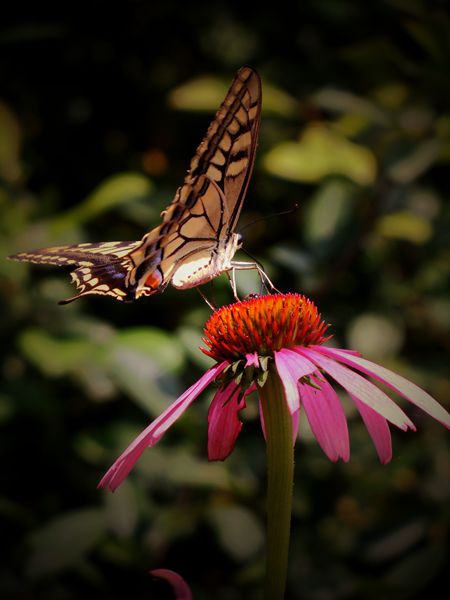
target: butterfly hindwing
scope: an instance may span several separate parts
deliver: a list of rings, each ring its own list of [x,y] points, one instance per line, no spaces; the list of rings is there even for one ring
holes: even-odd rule
[[[22,252],[10,257],[15,260],[40,264],[47,264],[59,266],[77,265],[78,268],[71,272],[71,276],[79,291],[77,295],[60,303],[64,304],[87,294],[109,295],[119,300],[129,300],[135,298],[130,296],[131,291],[126,281],[127,275],[134,265],[127,256],[140,242],[126,242],[84,243],[75,245],[50,247],[30,252]]]
[[[109,296],[122,301],[129,301],[134,300],[134,290],[127,283],[127,276],[131,268],[129,260],[125,258],[109,262],[92,265],[83,265],[71,272],[72,281],[76,286],[79,292],[74,297],[61,301],[60,304],[66,304],[84,295],[93,294]]]

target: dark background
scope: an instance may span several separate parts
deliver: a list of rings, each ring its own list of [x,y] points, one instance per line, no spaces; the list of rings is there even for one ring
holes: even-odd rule
[[[260,259],[280,290],[304,292],[318,304],[340,347],[350,347],[417,382],[449,408],[450,136],[450,21],[448,2],[311,0],[268,8],[229,3],[152,2],[15,3],[2,18],[0,33],[0,255],[60,243],[137,239],[158,223],[237,68],[248,62],[260,71],[265,89],[259,155],[239,226],[299,205],[298,212],[261,221],[245,229],[245,247]],[[2,344],[0,517],[1,523],[0,599],[73,600],[88,594],[107,599],[171,598],[168,589],[148,576],[149,568],[172,568],[191,584],[195,599],[259,599],[263,564],[265,462],[256,401],[249,402],[243,431],[232,456],[224,464],[206,462],[206,410],[213,390],[203,394],[156,448],[147,451],[130,477],[114,495],[95,489],[100,476],[134,436],[210,365],[198,350],[202,326],[210,312],[195,290],[181,292],[173,289],[131,305],[93,297],[59,308],[55,302],[73,293],[66,272],[2,261],[0,267]],[[411,406],[407,410],[419,427],[417,434],[394,432],[394,461],[381,467],[364,427],[347,402],[353,455],[349,464],[330,464],[305,426],[296,449],[296,482],[287,598],[304,600],[445,598],[449,564],[450,473],[449,432]],[[233,300],[224,276],[204,291],[219,305]],[[256,281],[244,274],[239,277],[241,295],[258,290]]]

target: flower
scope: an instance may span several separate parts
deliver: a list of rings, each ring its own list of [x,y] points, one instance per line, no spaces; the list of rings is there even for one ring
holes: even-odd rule
[[[301,294],[288,293],[253,297],[216,310],[205,325],[202,351],[215,360],[215,364],[195,383],[178,398],[136,438],[113,464],[99,483],[99,487],[108,487],[112,492],[121,484],[145,449],[156,444],[170,427],[207,386],[214,382],[220,384],[209,408],[208,421],[208,460],[224,460],[232,451],[242,426],[238,413],[245,408],[248,394],[263,387],[269,376],[277,374],[281,380],[287,405],[291,416],[294,444],[297,437],[301,408],[308,419],[312,431],[323,451],[332,461],[349,460],[350,450],[347,422],[339,397],[330,382],[334,381],[346,391],[355,405],[372,439],[381,463],[388,463],[393,455],[389,422],[402,430],[415,429],[413,422],[391,398],[370,380],[375,380],[393,390],[450,429],[450,414],[426,392],[400,375],[361,357],[358,352],[325,346],[328,325],[324,323],[315,305]],[[260,409],[262,429],[264,433],[264,420]]]
[[[192,600],[192,593],[188,585],[184,579],[177,573],[171,570],[165,569],[154,569],[149,572],[153,577],[164,580],[170,585],[174,594],[175,600]]]

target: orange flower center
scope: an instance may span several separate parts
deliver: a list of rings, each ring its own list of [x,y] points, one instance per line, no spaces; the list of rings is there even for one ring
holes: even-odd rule
[[[254,297],[220,308],[213,313],[205,325],[203,341],[208,348],[200,348],[206,354],[219,362],[225,360],[233,362],[243,358],[248,354],[256,352],[260,356],[272,356],[274,351],[298,345],[304,346],[323,343],[327,339],[324,335],[328,326],[322,319],[315,305],[303,295],[290,293]]]

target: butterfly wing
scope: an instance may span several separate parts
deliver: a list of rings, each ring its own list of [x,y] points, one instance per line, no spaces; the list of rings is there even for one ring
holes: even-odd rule
[[[223,260],[219,259],[214,268],[215,255],[223,251],[231,260],[233,251],[227,252],[227,246],[233,242],[232,237],[242,206],[252,172],[259,133],[262,93],[260,77],[252,67],[244,66],[237,73],[225,98],[192,160],[184,183],[178,190],[173,201],[162,214],[164,223],[142,238],[143,246],[135,252],[136,258],[141,254],[140,267],[137,272],[138,293],[146,293],[151,290],[151,283],[148,279],[149,271],[145,263],[145,256],[154,261],[155,254],[159,254],[158,276],[155,280],[159,286],[167,285],[181,265],[186,269],[192,262],[192,275],[185,284],[175,285],[180,288],[201,284],[220,273]],[[202,267],[196,273],[194,264]]]
[[[252,67],[244,66],[238,71],[226,96],[191,162],[189,170],[180,192],[180,199],[188,205],[194,201],[192,191],[198,177],[204,175],[218,185],[226,199],[227,209],[221,234],[229,233],[235,228],[253,169],[259,131],[262,95],[260,77]]]

